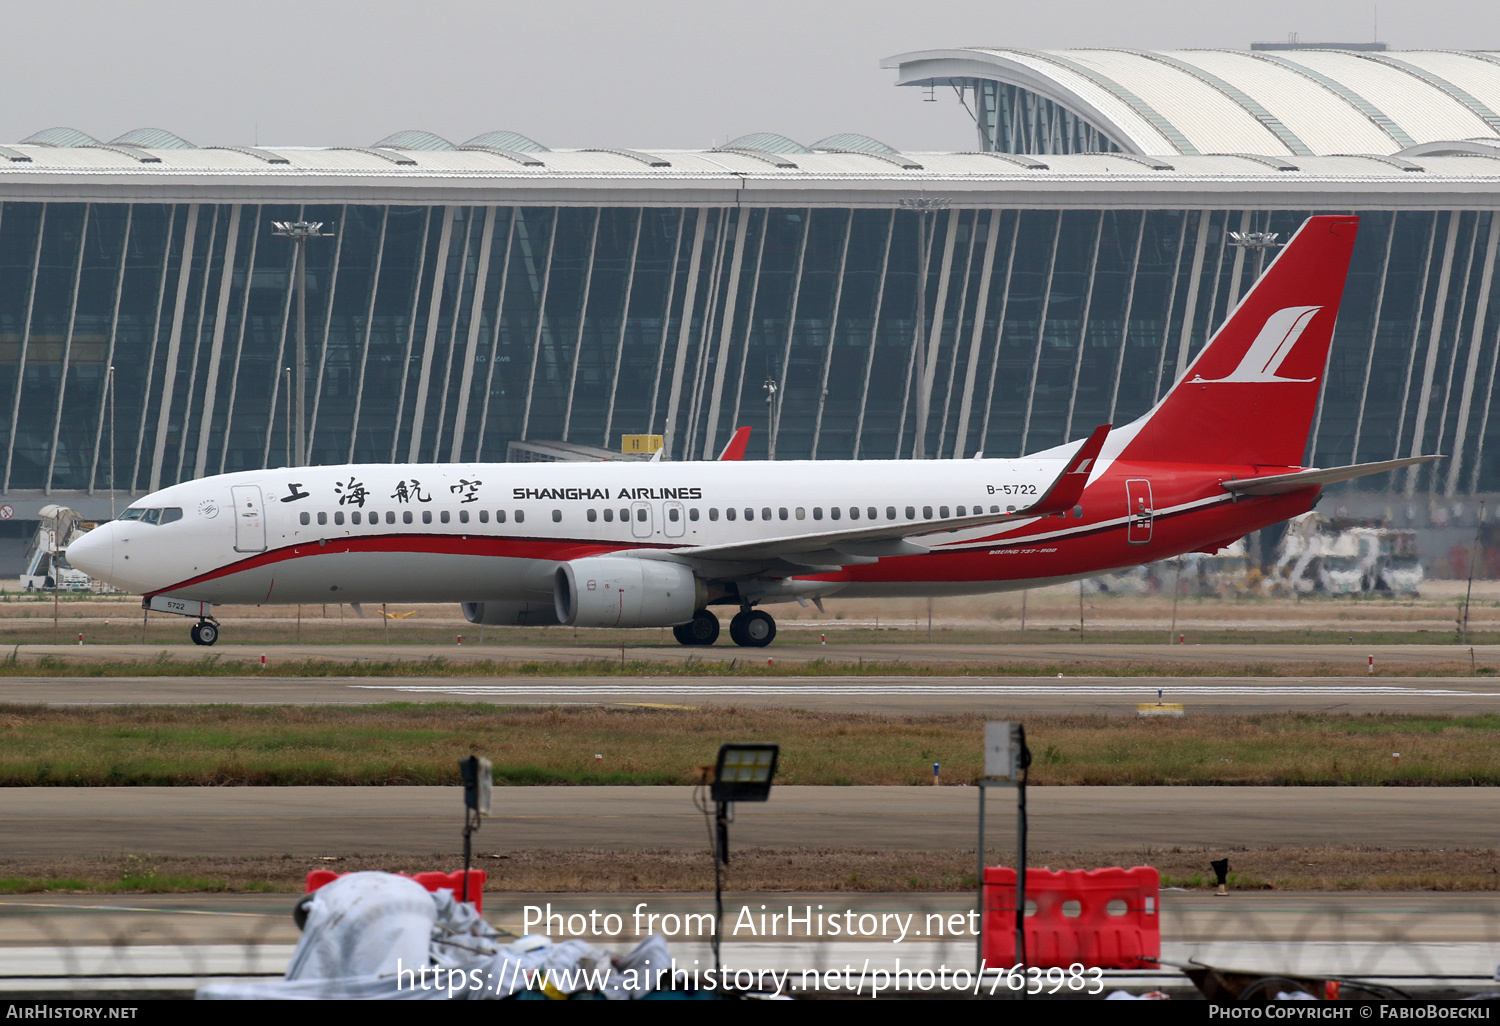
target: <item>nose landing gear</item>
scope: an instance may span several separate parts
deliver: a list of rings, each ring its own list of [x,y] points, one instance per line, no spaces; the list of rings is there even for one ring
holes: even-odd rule
[[[218,622],[209,618],[204,618],[190,628],[190,637],[195,645],[210,646],[215,644],[219,636],[219,627]]]

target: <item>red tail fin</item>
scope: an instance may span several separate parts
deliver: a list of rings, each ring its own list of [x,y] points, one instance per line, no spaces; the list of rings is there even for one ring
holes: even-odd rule
[[[1301,466],[1359,222],[1352,216],[1309,217],[1165,397],[1139,421],[1116,430],[1115,435],[1130,437],[1119,458],[1206,463]]]
[[[737,429],[718,457],[719,461],[743,461],[746,452],[751,431],[751,427],[747,425]]]

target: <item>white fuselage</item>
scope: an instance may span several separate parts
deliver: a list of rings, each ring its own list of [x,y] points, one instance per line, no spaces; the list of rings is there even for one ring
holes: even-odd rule
[[[213,603],[551,601],[553,572],[561,560],[631,549],[681,549],[931,519],[1027,506],[1059,472],[1060,457],[1013,460],[885,461],[369,465],[248,471],[174,485],[139,500],[123,518],[91,532],[70,555],[74,562],[126,591]],[[877,592],[942,594],[942,582],[903,582]],[[942,536],[951,544],[998,533],[992,525]],[[971,580],[954,591],[983,591]]]

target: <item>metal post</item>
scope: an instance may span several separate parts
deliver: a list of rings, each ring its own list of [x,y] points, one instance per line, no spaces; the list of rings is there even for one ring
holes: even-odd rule
[[[289,465],[304,466],[308,461],[306,442],[306,387],[307,367],[306,344],[306,260],[305,245],[308,238],[332,236],[333,232],[323,232],[324,222],[295,221],[291,222],[272,222],[276,235],[290,238],[295,246],[294,267],[297,295],[297,323],[295,357],[296,380],[294,388],[295,402],[290,394],[288,401],[290,415],[291,407],[295,404],[295,425],[288,443],[291,448],[295,439],[294,464],[289,458]]]
[[[728,863],[728,841],[727,826],[730,815],[730,804],[724,801],[716,802],[715,815],[714,863],[715,869],[715,920],[712,944],[716,977],[722,982],[721,942],[723,917],[722,888],[722,867]]]
[[[111,520],[116,519],[115,474],[115,421],[114,368],[111,364],[108,369],[106,380],[107,399],[109,404],[109,483],[111,506]]]
[[[1173,599],[1171,624],[1167,641],[1170,646],[1176,633],[1175,628],[1177,617],[1178,601],[1180,594],[1181,554],[1176,559],[1174,580]]]
[[[1474,545],[1470,555],[1468,578],[1464,608],[1461,636],[1461,644],[1468,645],[1468,631],[1470,604],[1475,567],[1480,549],[1485,507],[1485,503],[1482,499],[1479,504],[1476,519],[1476,528]]]
[[[976,974],[983,963],[984,909],[984,897],[985,841],[986,803],[988,781],[980,780],[978,788],[979,800],[977,859],[976,877],[978,937],[976,941]]]

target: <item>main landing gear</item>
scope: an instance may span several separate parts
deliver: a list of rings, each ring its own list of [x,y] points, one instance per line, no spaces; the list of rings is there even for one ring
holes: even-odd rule
[[[745,647],[766,647],[775,638],[777,630],[773,616],[761,610],[745,609],[736,614],[730,621],[729,634],[735,644]],[[699,610],[688,623],[673,627],[674,636],[679,643],[686,646],[707,646],[715,643],[720,633],[718,617],[707,610]]]
[[[217,622],[209,618],[205,618],[194,624],[190,630],[190,635],[194,644],[204,646],[213,646],[219,638],[219,626]]]

